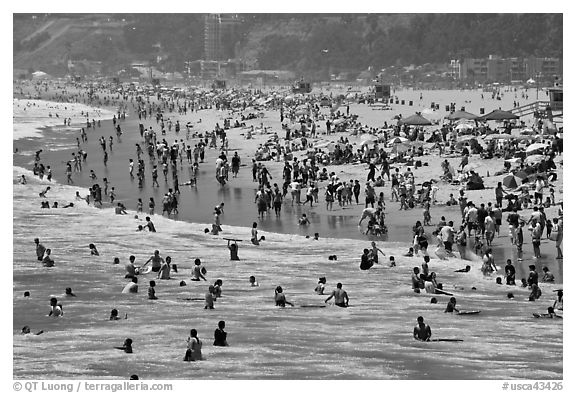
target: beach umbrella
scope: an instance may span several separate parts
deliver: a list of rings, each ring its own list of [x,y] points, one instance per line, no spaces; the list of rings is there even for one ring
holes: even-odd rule
[[[454,128],[458,131],[466,130],[470,130],[474,129],[474,126],[470,124],[466,123],[462,123],[458,125]]]
[[[528,174],[524,171],[520,170],[516,172],[513,174],[517,177],[518,177],[523,180],[527,178],[528,178]]]
[[[458,120],[462,119],[473,120],[478,118],[479,117],[475,115],[465,111],[457,111],[453,112],[449,115],[446,117],[450,120]]]
[[[485,115],[480,117],[479,120],[504,120],[519,119],[519,116],[516,115],[508,111],[497,110],[493,110],[493,111]]]
[[[516,139],[520,141],[530,141],[535,139],[535,137],[531,135],[521,135],[515,138]]]
[[[363,140],[362,142],[361,140],[360,146],[368,145],[377,143],[377,140]]]
[[[540,163],[541,161],[546,159],[546,156],[539,154],[535,154],[537,155],[531,155],[526,157],[525,162],[527,164],[529,164]]]
[[[388,146],[393,146],[394,144],[398,144],[408,142],[408,140],[407,138],[399,137],[395,137],[388,142]]]
[[[512,175],[508,175],[502,179],[502,183],[505,187],[510,188],[516,188],[520,185],[522,184],[522,179],[516,176]]]
[[[431,125],[433,124],[427,119],[420,115],[416,114],[403,119],[399,119],[401,124],[420,126]]]
[[[408,151],[410,147],[404,143],[394,144],[392,151],[396,152],[396,153]]]
[[[339,118],[333,121],[334,126],[335,125],[339,125],[346,122],[346,119],[342,118]]]
[[[504,161],[511,163],[515,163],[513,164],[521,162],[521,158],[517,157],[509,159],[507,159]]]
[[[379,138],[375,135],[371,134],[364,134],[361,136],[361,140],[364,141],[377,141],[378,139]]]
[[[541,149],[547,148],[548,146],[547,144],[541,143],[534,143],[526,148],[526,153],[527,153]]]
[[[492,134],[488,135],[483,139],[488,140],[507,139],[511,139],[515,138],[511,135],[509,134],[499,134],[495,133],[497,134]]]
[[[520,135],[533,135],[537,134],[537,131],[531,128],[526,128],[520,131]]]

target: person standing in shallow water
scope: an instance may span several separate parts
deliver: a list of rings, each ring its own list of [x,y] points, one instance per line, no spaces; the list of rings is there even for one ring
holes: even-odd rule
[[[418,323],[416,327],[414,327],[413,335],[416,340],[423,341],[430,341],[431,336],[432,334],[429,325],[428,325],[424,323],[424,319],[421,315],[417,319],[417,323]]]
[[[224,331],[225,325],[225,321],[221,320],[218,324],[218,328],[214,331],[214,340],[213,345],[216,346],[228,346],[227,339],[227,332]]]
[[[190,329],[190,335],[187,340],[187,350],[183,361],[191,361],[202,360],[202,351],[201,353],[202,344],[201,340],[197,336],[197,329]]]

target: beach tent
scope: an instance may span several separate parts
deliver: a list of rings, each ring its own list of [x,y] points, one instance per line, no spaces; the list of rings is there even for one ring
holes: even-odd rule
[[[479,117],[479,120],[506,120],[519,119],[519,116],[516,115],[508,111],[497,110],[493,110],[493,111],[483,116]]]
[[[432,125],[432,123],[427,119],[420,115],[416,114],[403,119],[398,120],[402,124],[419,126]]]
[[[459,120],[461,119],[474,120],[478,118],[479,117],[475,115],[465,111],[459,111],[461,110],[453,112],[451,114],[446,117],[450,120]]]

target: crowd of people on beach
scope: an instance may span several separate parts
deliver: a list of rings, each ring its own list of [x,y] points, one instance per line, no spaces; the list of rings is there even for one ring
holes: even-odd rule
[[[516,270],[512,259],[507,259],[502,276],[493,252],[507,225],[515,262],[521,263],[525,257],[525,230],[530,234],[534,260],[542,265],[541,242],[545,239],[554,242],[558,260],[562,260],[563,224],[563,202],[556,199],[557,166],[553,159],[562,154],[562,139],[557,136],[539,149],[542,154],[539,160],[530,159],[520,141],[504,138],[503,144],[495,137],[484,147],[462,140],[454,124],[443,126],[427,140],[423,127],[410,128],[406,124],[386,125],[380,130],[360,125],[358,116],[350,113],[350,106],[323,116],[319,103],[311,99],[299,105],[284,105],[280,99],[273,99],[271,106],[279,110],[284,133],[284,146],[277,132],[271,132],[264,127],[242,126],[250,117],[244,117],[237,127],[227,119],[222,127],[217,123],[213,130],[197,133],[191,123],[183,125],[174,116],[214,108],[234,115],[243,109],[232,107],[229,101],[212,99],[203,94],[186,97],[157,95],[155,100],[148,96],[121,91],[114,95],[56,94],[52,99],[84,102],[100,106],[118,108],[112,122],[113,136],[99,138],[103,162],[106,166],[115,143],[122,143],[122,134],[140,134],[133,158],[121,157],[128,165],[125,176],[138,182],[138,187],[143,190],[159,187],[158,170],[162,170],[164,183],[170,187],[161,200],[162,211],[156,208],[156,201],[150,196],[146,213],[143,198],[118,203],[116,186],[90,169],[90,191],[85,197],[76,192],[75,201],[64,204],[62,208],[74,208],[74,202],[83,201],[96,207],[113,207],[116,215],[128,215],[124,202],[145,218],[145,223],[137,225],[139,231],[157,232],[152,219],[156,214],[177,217],[181,187],[199,187],[199,169],[209,167],[207,151],[216,150],[214,179],[222,188],[239,176],[242,161],[251,162],[252,180],[257,186],[254,200],[260,221],[273,213],[281,218],[283,205],[300,205],[318,209],[321,191],[327,211],[352,205],[364,205],[358,224],[368,223],[362,231],[369,239],[384,240],[388,230],[385,220],[386,210],[396,206],[400,212],[422,208],[423,218],[414,224],[407,257],[423,257],[423,264],[412,268],[411,285],[413,292],[449,296],[446,312],[461,312],[452,293],[447,292],[438,275],[429,266],[431,258],[442,260],[455,257],[454,244],[460,258],[471,262],[458,273],[467,274],[474,268],[496,281],[494,285],[516,286]],[[468,197],[467,192],[483,187],[483,179],[468,162],[473,153],[486,159],[501,158],[504,163],[503,174],[517,177],[522,183],[498,183],[492,200],[477,202]],[[124,278],[128,281],[121,292],[125,294],[138,294],[139,277],[156,275],[156,280],[168,280],[178,269],[169,256],[163,257],[158,249],[144,264],[136,265],[134,255],[130,256]],[[81,128],[76,150],[65,164],[66,183],[74,185],[74,175],[83,173],[87,169],[87,154],[83,145],[93,138],[90,132],[108,127],[108,123],[89,119],[94,113],[85,112],[86,122]],[[269,141],[258,146],[252,157],[240,156],[226,134],[232,128],[244,128],[248,139],[256,132],[271,134]],[[352,135],[376,137],[374,141],[354,148],[346,136],[329,148],[314,147],[314,140],[321,132],[320,122],[325,122],[325,135],[352,129]],[[536,301],[543,294],[538,284],[555,282],[548,266],[537,266],[544,273],[541,280],[535,264],[530,264],[528,278],[521,278],[521,286],[527,288],[529,301]],[[415,170],[424,165],[420,158],[435,150],[441,158],[438,178],[417,183]],[[379,255],[387,255],[373,240],[359,258],[361,270],[368,270],[380,264]],[[326,166],[358,163],[366,166],[366,179],[344,178]],[[186,362],[203,359],[202,342],[196,329],[191,329],[184,358]],[[41,150],[36,152],[32,171],[40,180],[53,181],[51,167],[60,163],[43,163]],[[206,289],[203,309],[212,310],[222,294],[223,280],[218,279]],[[36,256],[45,268],[58,268],[50,248],[46,248],[36,237]],[[214,207],[214,223],[204,232],[216,236],[223,232],[224,202]],[[324,302],[334,299],[334,305],[344,308],[349,306],[349,297],[340,282]],[[431,341],[431,329],[420,315],[413,333],[414,338],[421,341]],[[225,321],[219,321],[214,336],[214,346],[228,346]],[[293,306],[280,285],[274,288],[274,304],[280,307]],[[558,290],[558,300],[541,317],[561,317],[563,290]],[[197,257],[190,279],[194,281],[207,281],[205,268]],[[50,301],[49,317],[64,317],[63,304],[54,296]],[[433,225],[432,211],[437,206],[452,208],[450,219],[443,217]],[[138,130],[129,130],[121,125],[131,113],[136,114],[141,122]],[[457,188],[457,198],[452,193],[447,201],[439,201],[438,192],[443,185]],[[250,244],[257,246],[267,238],[258,235],[258,222],[252,222]],[[60,208],[59,202],[47,203],[50,187],[39,193],[42,208]],[[147,300],[159,300],[155,280],[148,279]],[[227,239],[231,260],[238,260],[238,239]],[[133,339],[127,338],[122,346],[114,347],[128,353],[135,352]],[[280,173],[267,165],[268,159],[285,163]],[[324,296],[326,277],[321,277],[314,292]],[[461,157],[461,164],[456,171],[445,157]],[[298,217],[298,225],[311,226],[307,214]],[[544,209],[557,208],[557,217],[548,217]],[[119,320],[118,310],[112,309],[109,320]],[[100,255],[95,245],[90,243],[91,256]],[[395,256],[389,256],[389,268],[396,268]],[[260,286],[253,275],[249,280],[251,287]],[[145,127],[144,122],[154,119],[156,126]],[[189,181],[181,182],[180,176],[187,171]],[[529,218],[518,213],[532,209]],[[27,179],[23,174],[18,181],[25,186]],[[409,143],[395,142],[396,138],[404,138]],[[384,191],[385,183],[390,185],[389,193]],[[384,148],[392,144],[393,153]],[[65,295],[74,296],[69,287]]]

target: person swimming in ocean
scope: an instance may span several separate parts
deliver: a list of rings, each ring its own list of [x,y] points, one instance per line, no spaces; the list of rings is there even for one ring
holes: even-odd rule
[[[275,290],[275,302],[276,306],[283,307],[285,307],[287,303],[288,304],[293,307],[295,305],[294,304],[286,300],[285,293],[284,295],[283,290],[281,286],[277,286]]]
[[[116,349],[122,350],[126,353],[133,353],[132,344],[133,343],[132,339],[128,338],[126,339],[125,340],[123,346],[119,347],[113,347]]]
[[[206,274],[206,270],[205,268],[201,266],[201,262],[199,258],[196,258],[194,262],[196,264],[195,265],[192,272],[193,277],[190,279],[193,281],[200,281],[200,279],[202,279],[206,282],[206,278],[204,276],[205,272]]]

